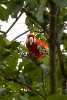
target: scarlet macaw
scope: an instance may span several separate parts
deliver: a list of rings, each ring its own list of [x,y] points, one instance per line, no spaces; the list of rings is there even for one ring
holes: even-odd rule
[[[49,49],[49,47],[47,43],[43,41],[37,39],[34,34],[28,34],[27,36],[26,45],[28,49],[30,56],[34,58],[34,60],[37,60],[39,57],[40,59],[44,58],[45,54],[48,53]],[[42,63],[44,62],[40,62],[39,64],[40,66],[43,70],[45,72],[48,74],[49,73],[49,69]]]
[[[49,48],[47,43],[36,38],[34,34],[28,34],[27,36],[26,45],[30,54],[32,55],[30,56],[34,56],[38,58],[43,58],[44,57],[47,52],[48,54]]]

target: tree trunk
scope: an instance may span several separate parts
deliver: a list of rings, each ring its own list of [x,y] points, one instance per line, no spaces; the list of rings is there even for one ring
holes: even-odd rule
[[[52,2],[50,2],[50,20],[49,18],[50,22],[49,26],[50,24],[49,31],[49,44],[50,54],[49,52],[50,60],[50,93],[52,94],[56,93],[57,89],[55,88],[57,87],[56,84],[56,71],[55,60],[56,62],[55,57],[55,45],[56,47],[55,42],[56,36],[57,22],[57,16],[58,10],[56,4]]]
[[[59,60],[60,66],[62,77],[62,93],[65,94],[67,93],[67,89],[66,91],[67,87],[67,71],[65,70],[64,61],[63,56],[62,58],[62,53],[60,49],[60,43],[59,39],[57,39],[56,44],[58,52]]]

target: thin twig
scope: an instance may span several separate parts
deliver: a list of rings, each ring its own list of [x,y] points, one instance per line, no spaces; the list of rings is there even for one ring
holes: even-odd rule
[[[0,84],[3,84],[1,85],[8,83],[10,81],[6,80],[2,82],[0,82]]]
[[[65,22],[63,27],[64,28],[62,28],[60,33],[58,37],[59,44],[60,42],[61,44],[61,38],[62,40],[63,34],[65,32],[63,32],[67,26],[67,24]]]
[[[0,33],[6,34],[6,32],[0,30]]]
[[[56,45],[58,53],[59,61],[61,71],[62,77],[62,93],[65,94],[66,94],[66,89],[67,77],[67,72],[65,68],[64,61],[61,50],[60,49],[60,43],[58,39],[56,41]]]
[[[29,30],[25,31],[25,32],[20,34],[14,38],[11,42],[12,42],[21,36],[27,33],[28,32],[30,31]]]
[[[5,78],[8,78],[8,76],[6,72],[1,68],[0,67],[0,71],[4,74],[3,76],[1,73],[0,76],[4,77],[4,75],[5,75]]]
[[[23,14],[22,11],[21,12],[14,22],[13,23],[8,29],[6,32],[6,35],[8,33],[18,20],[21,16]]]

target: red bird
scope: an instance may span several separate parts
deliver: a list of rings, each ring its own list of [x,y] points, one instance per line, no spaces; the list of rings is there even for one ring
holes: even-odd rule
[[[28,49],[28,50],[32,57],[33,56],[39,58],[43,58],[46,53],[48,53],[49,49],[48,44],[45,42],[37,39],[34,34],[28,34],[27,36],[26,45]]]

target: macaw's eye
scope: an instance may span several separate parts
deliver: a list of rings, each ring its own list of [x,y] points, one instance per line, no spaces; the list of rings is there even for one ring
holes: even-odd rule
[[[29,44],[30,44],[29,40],[28,43]]]

